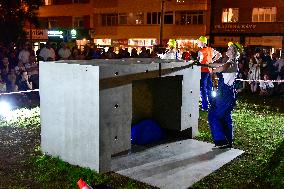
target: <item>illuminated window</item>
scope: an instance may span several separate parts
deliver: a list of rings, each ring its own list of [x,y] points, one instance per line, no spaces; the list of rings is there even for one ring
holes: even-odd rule
[[[185,0],[176,0],[176,3],[185,3]]]
[[[143,12],[139,12],[136,14],[135,23],[136,24],[144,24],[144,13]]]
[[[225,8],[227,9],[223,9],[222,16],[222,22],[226,23],[229,22],[238,22],[239,14],[239,9],[237,8]]]
[[[266,8],[253,8],[252,17],[252,22],[276,22],[276,17],[277,11],[276,7],[270,7]]]
[[[45,0],[45,5],[52,5],[52,0]]]

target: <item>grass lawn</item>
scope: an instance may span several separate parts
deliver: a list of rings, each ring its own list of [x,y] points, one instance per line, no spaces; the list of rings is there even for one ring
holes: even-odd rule
[[[263,97],[253,96],[239,96],[237,107],[233,114],[234,124],[234,147],[245,151],[245,153],[195,184],[193,188],[284,188],[284,99],[279,97],[263,99]],[[114,173],[103,174],[98,174],[90,170],[70,165],[56,158],[45,156],[41,153],[39,147],[40,141],[39,108],[36,108],[31,111],[24,109],[20,110],[8,121],[0,121],[1,127],[20,127],[24,129],[30,130],[38,135],[35,147],[24,161],[27,170],[21,171],[20,174],[15,174],[13,179],[18,181],[14,183],[15,188],[30,188],[21,183],[21,179],[27,180],[32,179],[38,188],[76,188],[76,181],[83,177],[90,185],[94,186],[101,183],[108,184],[117,188],[154,188],[141,183],[137,182]],[[206,113],[201,112],[199,124],[200,135],[196,139],[204,141],[211,142],[210,132],[208,128],[207,117]],[[0,188],[2,187],[0,180]]]

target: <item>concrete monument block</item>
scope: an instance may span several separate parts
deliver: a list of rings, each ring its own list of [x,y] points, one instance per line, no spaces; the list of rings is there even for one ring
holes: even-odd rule
[[[190,68],[186,62],[172,62],[156,59],[126,59],[124,60],[104,60],[40,62],[40,85],[41,107],[41,143],[42,151],[53,156],[57,156],[63,160],[72,164],[90,168],[100,172],[105,172],[110,171],[111,156],[115,154],[129,150],[131,147],[131,124],[139,115],[143,116],[141,109],[142,106],[133,106],[133,102],[142,104],[148,101],[152,109],[150,115],[158,118],[163,127],[178,130],[184,130],[190,128],[197,134],[199,89],[200,70],[196,68]],[[149,99],[139,102],[136,87],[139,82],[146,86],[150,87],[148,94]],[[159,73],[159,66],[163,67]],[[159,77],[160,72],[164,77]]]

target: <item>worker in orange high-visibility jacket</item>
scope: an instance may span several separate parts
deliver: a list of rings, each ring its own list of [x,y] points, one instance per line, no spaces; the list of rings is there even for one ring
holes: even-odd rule
[[[213,86],[211,74],[211,68],[205,67],[201,67],[201,72],[200,89],[202,104],[202,109],[203,111],[207,111],[209,106],[209,103],[212,99],[212,91]],[[212,63],[216,61],[220,58],[222,57],[221,53],[210,47],[207,47],[207,38],[204,36],[200,36],[197,40],[197,44],[200,49],[198,52],[198,61],[202,64],[208,64]]]

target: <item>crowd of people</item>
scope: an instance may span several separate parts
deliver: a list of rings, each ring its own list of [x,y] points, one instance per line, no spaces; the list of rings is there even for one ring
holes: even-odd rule
[[[239,79],[243,79],[245,81],[238,81],[238,88],[239,92],[246,90],[253,94],[258,94],[263,96],[276,95],[280,95],[284,94],[284,83],[280,81],[284,79],[284,53],[279,57],[275,52],[270,56],[268,49],[257,49],[253,50],[248,48],[242,53],[240,57],[239,68]]]
[[[29,42],[22,45],[14,46],[16,45],[5,46],[0,43],[0,93],[21,91],[34,89],[38,89],[39,85],[39,70],[38,61],[71,60],[109,59],[126,58],[155,58],[159,54],[163,53],[165,49],[162,50],[154,47],[151,51],[143,46],[139,51],[133,47],[129,54],[128,49],[121,49],[116,53],[113,47],[109,47],[107,51],[94,45],[93,46],[85,45],[83,52],[76,46],[70,48],[64,43],[57,44],[48,42],[45,44],[41,44],[38,50],[35,52]],[[240,55],[239,74],[239,78],[250,81],[239,81],[237,86],[239,92],[246,90],[261,95],[274,95],[281,94],[284,90],[284,83],[272,82],[271,80],[284,80],[284,54],[279,57],[274,53],[270,56],[268,49],[256,49],[248,48]],[[196,55],[195,51],[190,53],[184,53],[180,57],[187,59],[196,59]],[[224,62],[228,59],[224,52],[222,57],[219,61]]]

